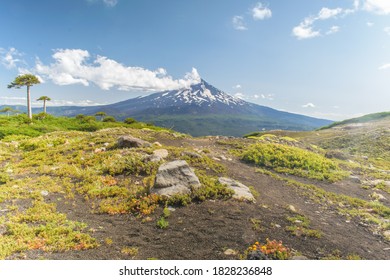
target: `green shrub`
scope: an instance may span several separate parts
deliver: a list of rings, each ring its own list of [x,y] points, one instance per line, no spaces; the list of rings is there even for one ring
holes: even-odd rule
[[[126,118],[124,121],[124,123],[128,124],[132,124],[137,122],[135,119],[131,118]]]
[[[104,122],[116,122],[116,119],[115,118],[111,116],[108,116],[104,118],[103,121]]]
[[[319,154],[295,147],[280,144],[270,143],[257,143],[246,148],[242,154],[242,159],[247,162],[253,163],[259,166],[273,169],[278,172],[291,174],[303,177],[306,177],[321,180],[336,181],[341,179],[345,176],[336,163]]]

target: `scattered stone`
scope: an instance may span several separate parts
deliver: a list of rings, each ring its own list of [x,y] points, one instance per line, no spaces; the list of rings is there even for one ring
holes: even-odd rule
[[[162,147],[162,144],[158,142],[154,142],[153,145],[160,147]]]
[[[375,192],[373,192],[370,196],[372,199],[380,201],[387,200],[382,194]]]
[[[227,189],[228,188],[234,191],[233,199],[234,198],[240,200],[244,200],[252,202],[256,201],[253,195],[248,187],[241,183],[230,178],[222,177],[218,179],[221,184],[227,185]]]
[[[156,162],[158,162],[168,157],[168,151],[165,149],[160,149],[153,151],[153,154],[145,157],[145,161]]]
[[[289,205],[288,208],[289,211],[296,213],[297,212],[294,206],[293,205]]]
[[[102,145],[105,147],[107,147],[111,144],[107,142],[106,142]]]
[[[187,156],[191,158],[201,158],[203,157],[199,154],[194,152],[185,151],[183,152],[182,153],[183,156]]]
[[[89,145],[87,146],[91,147],[95,146],[95,143],[91,142],[87,144]]]
[[[40,192],[42,196],[48,196],[49,194],[49,192],[45,190],[43,190]]]
[[[161,195],[170,197],[170,196],[178,194],[187,194],[191,193],[192,189],[198,189],[201,185],[199,180],[192,169],[189,166],[186,161],[182,160],[177,160],[175,161],[169,162],[161,165],[158,170],[155,181],[154,188],[151,192]]]
[[[221,160],[226,161],[227,159],[224,155],[220,155],[219,157]]]
[[[224,254],[228,256],[234,256],[238,254],[238,252],[232,249],[228,249],[224,251]]]
[[[383,236],[387,239],[390,240],[390,230],[386,230],[388,231],[383,232]]]
[[[281,228],[281,225],[277,224],[273,225],[277,228]]]
[[[211,158],[216,161],[221,161],[221,159],[216,157]]]
[[[150,147],[151,145],[150,143],[141,139],[131,136],[127,135],[128,136],[122,136],[118,138],[117,143],[118,147],[121,148],[133,148]]]
[[[361,182],[360,178],[357,176],[352,176],[352,175],[349,177],[353,183],[355,183],[360,184]]]
[[[104,147],[100,148],[96,148],[94,151],[94,153],[101,153],[107,150],[106,149],[105,147]]]
[[[172,212],[176,211],[176,208],[172,207],[173,206],[168,206],[167,209]]]

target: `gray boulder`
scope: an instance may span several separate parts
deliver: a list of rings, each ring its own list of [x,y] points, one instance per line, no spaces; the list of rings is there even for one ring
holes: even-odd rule
[[[155,183],[152,192],[160,195],[169,197],[178,194],[190,194],[193,189],[197,189],[201,187],[200,181],[193,171],[189,166],[186,161],[182,160],[177,160],[175,161],[169,162],[161,165],[158,170],[156,177]]]
[[[146,161],[157,162],[162,160],[168,157],[169,154],[167,150],[165,149],[158,149],[154,151],[153,150],[153,154],[146,157]]]
[[[218,179],[220,183],[225,185],[230,189],[234,191],[233,199],[242,200],[253,202],[255,202],[256,201],[253,195],[248,187],[241,183],[237,181],[230,178],[222,177]]]
[[[121,148],[135,148],[150,147],[151,145],[152,144],[148,142],[138,138],[128,135],[124,136],[122,136],[118,138],[117,143],[118,147]]]

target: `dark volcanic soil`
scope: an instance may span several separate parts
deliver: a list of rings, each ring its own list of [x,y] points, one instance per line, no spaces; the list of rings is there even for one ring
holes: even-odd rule
[[[76,197],[74,201],[63,200],[59,201],[54,196],[49,198],[57,203],[59,212],[66,213],[69,219],[87,223],[92,236],[98,239],[101,245],[95,249],[83,251],[73,251],[51,254],[38,251],[27,252],[23,257],[30,259],[46,258],[53,259],[145,259],[153,258],[162,259],[238,259],[239,255],[227,255],[223,253],[229,248],[241,253],[256,241],[264,242],[266,238],[280,240],[287,246],[311,259],[320,259],[338,251],[342,258],[354,253],[365,259],[390,259],[390,243],[381,236],[373,233],[368,226],[355,219],[350,220],[339,214],[332,207],[316,203],[301,191],[269,176],[254,172],[254,167],[243,163],[227,153],[224,146],[217,144],[215,139],[168,140],[161,139],[161,143],[176,146],[186,146],[198,148],[210,148],[212,156],[224,155],[232,160],[223,160],[219,162],[227,167],[227,175],[249,186],[253,186],[259,194],[256,204],[230,200],[207,201],[177,208],[170,213],[168,229],[156,228],[156,220],[161,213],[162,209],[153,214],[150,221],[143,221],[129,214],[121,215],[94,214],[84,200]],[[322,238],[294,236],[285,229],[290,223],[285,218],[294,214],[288,209],[288,205],[293,205],[297,212],[309,218],[312,228],[322,232]],[[368,194],[360,188],[355,188],[351,182],[344,182],[343,185],[316,184],[321,187],[333,192],[348,193],[352,196],[368,199]],[[133,257],[120,252],[125,247],[138,247],[138,253]],[[253,218],[260,222],[258,228],[253,225]]]

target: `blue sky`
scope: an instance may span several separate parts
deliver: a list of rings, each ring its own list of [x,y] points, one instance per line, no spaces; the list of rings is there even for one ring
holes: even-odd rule
[[[0,104],[25,104],[25,90],[7,89],[8,84],[20,73],[33,73],[41,78],[42,84],[32,87],[32,95],[34,99],[46,94],[53,99],[47,106],[107,104],[162,90],[184,87],[197,82],[201,77],[223,91],[252,102],[282,110],[318,117],[338,120],[370,113],[390,110],[390,0],[271,0],[265,1],[229,0],[18,0],[2,0],[0,6]],[[32,106],[42,106],[35,101]]]

